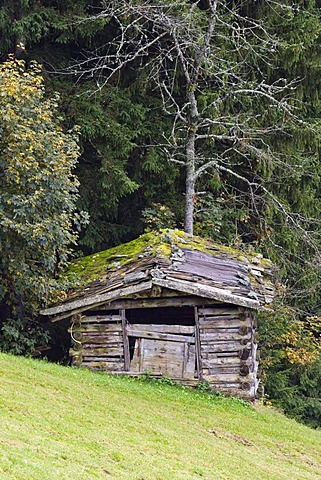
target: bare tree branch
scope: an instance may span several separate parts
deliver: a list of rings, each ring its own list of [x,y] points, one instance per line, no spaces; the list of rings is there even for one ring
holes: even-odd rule
[[[158,146],[169,160],[185,168],[186,180],[186,206],[185,229],[193,234],[193,216],[196,182],[212,169],[229,175],[246,185],[255,212],[258,197],[268,197],[289,224],[299,231],[311,247],[319,254],[318,248],[302,225],[303,221],[297,214],[290,212],[262,181],[249,180],[233,168],[233,162],[250,162],[254,159],[258,162],[272,162],[280,166],[283,160],[282,173],[296,168],[271,150],[269,138],[276,134],[290,138],[293,123],[307,127],[298,116],[298,106],[293,97],[300,79],[290,80],[281,78],[269,84],[265,70],[267,65],[272,68],[271,58],[279,46],[278,39],[271,35],[264,21],[248,14],[243,14],[240,6],[220,0],[206,0],[207,7],[200,8],[200,1],[172,0],[104,0],[101,12],[86,21],[104,21],[113,23],[115,34],[110,42],[98,48],[94,56],[90,54],[70,68],[70,72],[95,78],[99,88],[116,79],[118,75],[135,62],[139,61],[149,74],[148,78],[161,98],[163,113],[172,118],[171,131],[166,136],[163,132],[164,143]],[[288,13],[293,8],[289,5],[280,5],[276,2],[265,0],[272,8],[279,7]]]

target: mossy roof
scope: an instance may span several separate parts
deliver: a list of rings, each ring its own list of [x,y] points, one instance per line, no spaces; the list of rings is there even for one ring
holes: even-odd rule
[[[146,284],[146,280],[177,290],[190,293],[199,285],[198,295],[206,297],[215,298],[215,291],[218,292],[218,299],[229,297],[219,295],[219,291],[227,293],[236,304],[243,305],[263,306],[271,301],[273,294],[273,286],[271,282],[271,263],[259,254],[241,252],[236,249],[221,245],[209,240],[187,234],[181,231],[165,229],[159,232],[145,233],[133,241],[72,261],[64,276],[67,280],[76,282],[76,287],[69,292],[66,299],[61,304],[72,303],[76,304],[75,300],[88,297],[84,304],[90,304],[90,296],[93,303],[102,295],[113,290],[121,296],[130,285]],[[58,309],[50,308],[41,313],[49,315]],[[63,305],[58,310],[63,311]],[[123,292],[119,289],[124,288]]]
[[[75,279],[80,288],[94,281],[100,280],[103,281],[108,277],[109,273],[134,262],[138,262],[147,257],[153,256],[159,258],[169,259],[172,254],[173,245],[181,249],[187,249],[204,253],[214,257],[236,260],[246,264],[254,263],[259,264],[266,268],[271,268],[272,264],[260,254],[254,253],[245,253],[233,248],[216,243],[210,240],[195,236],[191,236],[183,231],[177,230],[164,229],[159,232],[154,232],[144,233],[136,239],[109,249],[73,260],[64,274],[69,281]]]

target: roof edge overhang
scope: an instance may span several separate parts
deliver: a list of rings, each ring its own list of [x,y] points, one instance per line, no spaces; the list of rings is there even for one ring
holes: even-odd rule
[[[160,279],[158,278],[153,280],[153,284],[163,287],[202,297],[215,300],[222,301],[222,303],[229,303],[253,309],[260,309],[260,302],[257,300],[239,296],[232,293],[226,289],[221,289],[216,287],[206,286],[201,284],[181,281],[182,280],[174,280]]]
[[[117,298],[125,297],[132,294],[143,292],[152,288],[152,281],[148,281],[137,285],[125,287],[118,289],[116,289],[106,293],[82,298],[77,300],[70,301],[56,306],[41,310],[40,314],[44,316],[57,316],[52,320],[55,321],[68,317],[77,311],[77,313],[87,309],[87,307],[95,306],[99,306],[109,301],[113,301]]]
[[[187,282],[179,280],[171,280],[155,278],[152,280],[138,284],[113,290],[106,293],[73,300],[56,306],[41,310],[40,314],[44,316],[51,316],[53,322],[61,320],[76,313],[80,313],[90,307],[98,306],[111,301],[147,291],[151,289],[154,284],[162,287],[205,298],[232,304],[253,309],[261,309],[260,301],[236,295],[227,290],[209,286],[205,286],[197,283]]]

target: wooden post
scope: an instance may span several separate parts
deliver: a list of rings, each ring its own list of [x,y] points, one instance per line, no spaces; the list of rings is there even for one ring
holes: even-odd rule
[[[129,371],[130,367],[130,359],[129,344],[127,332],[126,327],[126,321],[125,310],[123,309],[121,310],[122,328],[123,338],[124,358],[124,369],[125,371]]]
[[[194,310],[195,330],[195,342],[196,358],[197,372],[198,378],[201,382],[203,378],[202,371],[202,361],[201,357],[200,338],[199,325],[198,308],[194,306]]]

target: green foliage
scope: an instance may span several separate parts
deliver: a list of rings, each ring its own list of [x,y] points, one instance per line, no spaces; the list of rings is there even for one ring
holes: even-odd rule
[[[59,0],[55,1],[32,0],[28,1],[20,0],[4,0],[0,8],[0,36],[1,40],[0,44],[2,52],[14,52],[21,55],[23,49],[27,51],[47,38],[53,39],[58,43],[66,43],[73,40],[74,35],[81,35],[77,28],[71,26],[70,22],[73,17],[77,16],[78,20],[82,17],[87,6],[87,0],[77,0],[77,2]]]
[[[321,427],[321,347],[320,336],[318,332],[319,324],[315,317],[304,322],[297,319],[295,310],[287,309],[279,305],[275,313],[259,318],[260,349],[261,363],[260,367],[262,379],[265,385],[266,400],[282,408],[286,414],[313,427]],[[316,336],[313,335],[310,322],[315,325]]]
[[[175,228],[175,216],[173,212],[166,206],[158,203],[154,203],[151,208],[147,208],[142,212],[143,220],[146,226],[145,229],[146,232],[154,231],[158,231],[165,228]]]
[[[64,133],[57,120],[58,97],[46,98],[39,65],[33,63],[27,71],[23,61],[9,60],[0,66],[0,114],[2,121],[0,128],[0,182],[1,186],[0,199],[0,241],[1,303],[7,307],[7,312],[2,320],[12,319],[2,338],[7,349],[10,342],[10,331],[13,341],[18,334],[23,335],[22,323],[26,328],[26,345],[30,338],[31,324],[39,306],[44,304],[56,292],[58,284],[55,278],[67,262],[71,245],[75,243],[77,238],[74,228],[74,220],[81,221],[82,215],[76,214],[75,210],[78,182],[72,171],[75,166],[79,153],[76,133]],[[18,321],[16,332],[13,327],[12,321]]]
[[[37,346],[46,344],[49,340],[49,333],[39,325],[39,322],[35,321],[25,321],[19,318],[13,319],[7,318],[1,329],[0,336],[0,343],[1,351],[10,353],[16,355],[23,355],[27,356],[34,352]]]
[[[287,415],[297,420],[305,423],[314,428],[320,428],[321,424],[321,356],[319,355],[313,362],[303,365],[297,365],[287,366],[287,369],[283,364],[283,369],[272,370],[267,376],[266,387],[267,398],[271,399],[273,404],[281,407]]]

